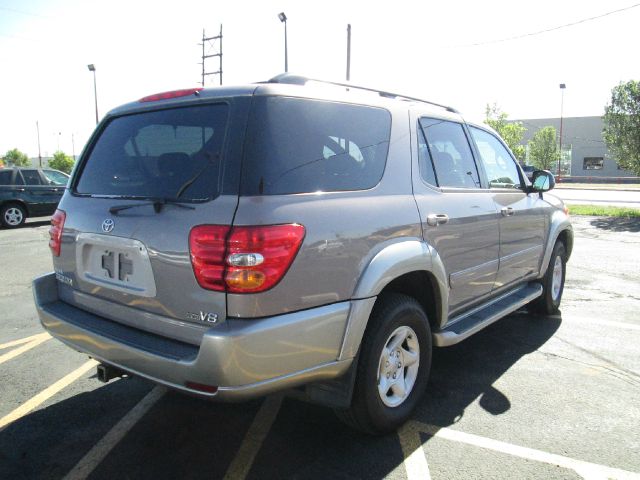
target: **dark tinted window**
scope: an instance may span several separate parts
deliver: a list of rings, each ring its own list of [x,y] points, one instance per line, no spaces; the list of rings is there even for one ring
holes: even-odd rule
[[[369,189],[375,186],[381,179],[385,166],[390,134],[390,114],[385,110],[377,108],[311,100],[276,97],[256,97],[250,122],[243,166],[243,193],[247,195],[304,193],[320,191],[337,191]]]
[[[11,185],[11,182],[13,171],[9,170],[5,170],[5,171],[0,170],[0,185]]]
[[[507,150],[495,136],[485,131],[472,127],[471,132],[479,153],[488,178],[490,188],[521,188],[521,182],[518,169],[513,159]]]
[[[39,173],[37,170],[21,170],[22,176],[24,180],[26,185],[42,185],[43,183]]]
[[[157,197],[174,198],[181,193],[180,198],[186,200],[203,200],[212,198],[219,193],[224,138],[228,106],[221,104],[171,109],[142,113],[116,118],[109,123],[93,147],[83,168],[76,189],[77,193],[87,194],[153,198]]]
[[[471,188],[480,187],[479,176],[467,138],[461,124],[437,119],[423,118],[419,121],[426,136],[430,153],[432,157],[439,186],[444,187],[456,187]]]

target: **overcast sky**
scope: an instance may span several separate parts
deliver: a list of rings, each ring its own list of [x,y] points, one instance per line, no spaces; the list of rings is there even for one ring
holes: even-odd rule
[[[352,24],[351,80],[357,84],[373,86],[453,105],[468,117],[481,118],[486,104],[496,102],[512,119],[560,116],[560,83],[565,83],[564,116],[602,115],[612,87],[623,81],[640,78],[637,52],[640,4],[633,0],[584,1],[540,0],[523,2],[502,0],[429,2],[377,1],[356,2],[325,0],[321,2],[289,1],[195,1],[167,2],[143,0],[96,2],[85,0],[0,0],[0,155],[15,146],[33,157],[38,155],[36,125],[39,121],[42,155],[51,154],[59,148],[68,153],[79,153],[95,125],[93,79],[86,64],[95,63],[100,116],[118,105],[157,92],[199,85],[202,29],[215,36],[223,23],[223,79],[225,85],[262,81],[284,71],[284,29],[276,14],[284,10],[288,18],[289,72],[344,81],[346,68],[346,26]],[[625,11],[540,34],[527,35],[621,9]],[[207,85],[217,84],[217,77],[209,77]],[[217,69],[216,59],[207,68]]]

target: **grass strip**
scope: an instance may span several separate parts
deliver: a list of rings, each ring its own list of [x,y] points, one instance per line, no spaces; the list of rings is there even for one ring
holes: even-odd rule
[[[625,207],[606,206],[594,205],[570,204],[567,206],[571,215],[600,216],[630,218],[640,217],[640,209]]]

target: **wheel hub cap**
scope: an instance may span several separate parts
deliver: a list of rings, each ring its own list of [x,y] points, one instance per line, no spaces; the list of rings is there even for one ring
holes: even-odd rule
[[[562,279],[563,269],[562,260],[558,255],[555,259],[553,270],[552,279],[552,286],[551,291],[553,300],[557,301],[559,297],[562,283]]]
[[[415,384],[419,367],[419,343],[414,330],[407,326],[402,326],[395,330],[388,338],[381,353],[378,372],[378,392],[382,401],[386,406],[395,407],[403,403],[410,394]]]
[[[21,223],[22,219],[22,215],[21,211],[16,208],[9,208],[5,213],[5,220],[8,224],[13,225],[17,225]]]

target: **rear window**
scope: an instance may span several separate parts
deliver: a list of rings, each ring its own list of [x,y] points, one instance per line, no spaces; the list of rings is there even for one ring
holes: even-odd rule
[[[109,122],[94,145],[83,167],[75,189],[76,193],[83,194],[147,198],[179,198],[183,200],[207,200],[219,195],[223,146],[229,106],[223,104],[176,108],[135,114],[116,118]]]
[[[321,191],[365,190],[374,187],[380,180],[384,171],[389,143],[391,121],[390,114],[384,109],[322,101],[281,97],[256,97],[249,123],[243,168],[242,194],[247,195],[307,193]]]

